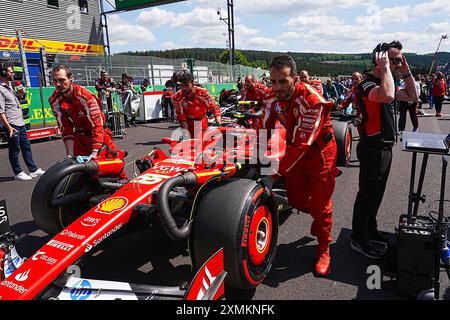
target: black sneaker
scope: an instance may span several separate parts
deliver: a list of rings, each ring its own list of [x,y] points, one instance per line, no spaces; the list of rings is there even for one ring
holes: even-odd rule
[[[388,240],[387,236],[382,233],[378,231],[374,231],[376,232],[369,233],[369,239],[370,241],[379,243],[383,244],[387,244]]]
[[[367,243],[363,245],[357,242],[352,239],[350,245],[351,249],[362,254],[366,257],[372,259],[381,259],[385,257],[385,253],[380,251],[376,250],[371,244]]]

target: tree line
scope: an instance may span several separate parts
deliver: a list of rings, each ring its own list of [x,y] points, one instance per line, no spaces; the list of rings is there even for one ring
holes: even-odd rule
[[[363,72],[366,69],[372,67],[372,53],[348,54],[324,53],[308,53],[288,52],[296,61],[299,70],[308,70],[311,75],[324,76],[349,75],[355,71]],[[144,51],[124,52],[119,54],[127,55],[160,57],[170,59],[194,58],[195,60],[229,63],[229,54],[228,50],[217,48],[186,48],[161,51]],[[273,57],[282,54],[282,52],[263,51],[253,50],[235,50],[235,57],[236,64],[257,68],[267,69]],[[431,65],[434,54],[426,54],[404,53],[414,74],[427,74]],[[436,57],[436,65],[444,65],[450,62],[450,52],[439,52]]]

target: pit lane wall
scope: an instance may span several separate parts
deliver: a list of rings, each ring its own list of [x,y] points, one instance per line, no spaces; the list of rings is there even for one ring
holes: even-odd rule
[[[31,128],[36,127],[42,126],[44,123],[44,117],[45,119],[45,125],[56,125],[56,120],[52,113],[48,100],[54,90],[54,87],[47,87],[42,89],[43,93],[43,101],[44,109],[42,109],[42,105],[39,88],[27,88],[28,91],[32,93],[31,105],[30,106],[29,111]],[[232,89],[236,89],[236,83],[213,83],[211,84],[204,84],[203,87],[207,89],[212,96],[218,96],[222,89],[228,90]],[[147,91],[161,91],[164,89],[164,85],[155,85],[147,87]],[[95,86],[87,86],[86,88],[92,92],[96,94]],[[135,89],[139,92],[141,92],[140,86],[135,86]]]

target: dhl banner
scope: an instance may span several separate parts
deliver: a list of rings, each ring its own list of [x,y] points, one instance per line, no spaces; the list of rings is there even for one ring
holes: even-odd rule
[[[81,54],[92,54],[99,55],[104,54],[104,46],[100,45],[86,44],[66,42],[53,41],[45,40],[39,40],[23,38],[23,44],[25,51],[30,52],[39,52],[40,47],[44,47],[47,53]],[[19,50],[19,47],[17,38],[12,38],[8,37],[0,36],[0,50],[8,51],[13,50]]]

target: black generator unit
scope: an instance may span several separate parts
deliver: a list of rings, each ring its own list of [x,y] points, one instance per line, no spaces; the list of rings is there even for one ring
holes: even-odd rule
[[[438,238],[436,234],[436,223],[430,217],[424,216],[401,215],[399,221],[399,226],[396,231],[397,245],[397,288],[399,293],[411,297],[416,297],[421,291],[433,288],[436,254],[439,254],[438,249]]]

